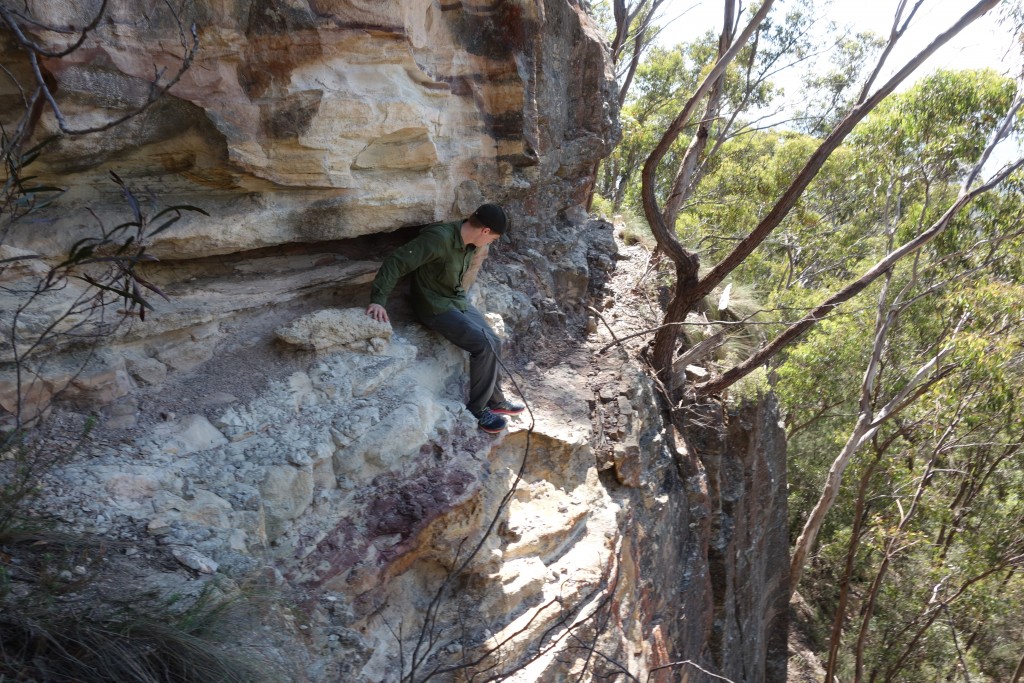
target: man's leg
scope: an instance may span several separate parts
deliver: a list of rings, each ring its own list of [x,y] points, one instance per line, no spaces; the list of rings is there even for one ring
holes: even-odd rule
[[[501,341],[491,329],[481,313],[470,305],[465,313],[453,308],[426,321],[427,326],[439,333],[454,344],[470,353],[470,388],[467,408],[475,415],[479,415],[489,403],[497,403],[504,400],[498,381],[498,361],[501,351]]]

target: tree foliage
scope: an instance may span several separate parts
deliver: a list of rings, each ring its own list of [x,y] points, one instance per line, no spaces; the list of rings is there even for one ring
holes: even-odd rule
[[[923,680],[962,675],[984,680],[1008,680],[1020,660],[1007,653],[1005,638],[1013,610],[986,598],[995,593],[1019,598],[1022,587],[1018,574],[1024,558],[1020,500],[1007,495],[1007,483],[1021,479],[1020,446],[1024,437],[1019,409],[1024,289],[1019,270],[1020,220],[1024,206],[1017,178],[979,200],[911,261],[895,265],[889,276],[889,292],[880,303],[885,313],[896,318],[879,348],[876,382],[867,398],[855,395],[871,332],[845,316],[822,324],[800,345],[787,352],[777,371],[777,389],[788,410],[794,521],[806,519],[822,474],[823,455],[838,452],[864,399],[880,408],[930,357],[942,356],[918,386],[928,385],[860,445],[862,459],[851,461],[849,481],[821,533],[808,591],[834,619],[827,672],[844,680]],[[981,154],[987,128],[1010,107],[1014,83],[989,72],[937,72],[877,110],[851,138],[851,153],[878,161],[858,181],[883,190],[860,208],[871,220],[860,226],[899,243],[933,219]]]

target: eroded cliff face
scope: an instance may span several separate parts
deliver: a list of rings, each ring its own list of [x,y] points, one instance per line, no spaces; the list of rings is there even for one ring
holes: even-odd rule
[[[484,199],[510,204],[519,229],[529,231],[586,199],[587,173],[616,140],[616,114],[601,46],[577,6],[564,0],[480,3],[311,1],[200,2],[181,16],[185,31],[194,19],[200,47],[191,66],[167,96],[111,133],[62,138],[33,170],[44,178],[73,173],[78,180],[64,199],[53,230],[22,229],[11,243],[46,248],[70,244],[82,233],[81,218],[68,208],[89,205],[104,217],[119,208],[117,188],[105,177],[109,169],[178,201],[189,201],[210,211],[210,217],[175,229],[153,242],[150,252],[162,258],[208,257],[286,243],[315,243],[375,233],[465,215]],[[145,100],[155,69],[174,74],[184,53],[172,17],[162,2],[109,3],[103,23],[80,50],[42,65],[56,81],[64,115],[72,128],[84,128],[113,118]],[[100,3],[38,2],[30,3],[37,19],[55,26],[86,25]],[[57,130],[55,118],[45,114],[38,124],[38,136]],[[24,79],[27,71],[10,39],[6,51]]]
[[[610,224],[588,218],[583,208],[593,167],[617,140],[615,113],[602,45],[573,2],[294,2],[196,3],[201,49],[178,87],[115,134],[63,139],[39,164],[44,179],[72,188],[49,213],[49,227],[17,226],[1,248],[51,259],[88,230],[79,210],[88,205],[100,220],[117,220],[123,204],[105,175],[112,169],[134,186],[158,189],[158,202],[202,205],[211,217],[193,217],[153,241],[145,276],[169,295],[145,321],[123,327],[88,358],[69,348],[33,368],[32,406],[52,408],[55,444],[70,443],[89,411],[101,417],[74,460],[46,474],[37,505],[76,531],[119,540],[147,578],[140,583],[178,596],[215,582],[225,591],[258,575],[277,593],[275,630],[260,643],[292,681],[469,680],[500,676],[519,681],[602,680],[621,671],[651,681],[712,680],[701,668],[736,681],[779,681],[785,678],[786,533],[785,446],[772,403],[693,406],[686,435],[667,428],[632,346],[614,347],[608,327],[587,325],[587,306],[596,306],[619,338],[631,332],[629,263],[642,271],[642,253],[616,245]],[[511,240],[492,251],[471,296],[505,338],[506,362],[530,409],[500,437],[482,434],[462,405],[465,356],[412,321],[400,291],[391,300],[394,328],[372,325],[361,313],[380,257],[430,221],[462,217],[483,200],[502,202],[514,219]],[[171,65],[176,33],[158,8],[114,3],[102,28],[72,58],[47,62],[66,114],[93,120],[132,106],[156,64]],[[61,24],[87,19],[68,15],[65,2],[36,4],[38,18]],[[36,322],[59,310],[73,290],[40,302]],[[0,273],[9,285],[37,272],[21,266]],[[16,383],[7,380],[0,405],[10,412]],[[6,290],[6,311],[22,300]]]

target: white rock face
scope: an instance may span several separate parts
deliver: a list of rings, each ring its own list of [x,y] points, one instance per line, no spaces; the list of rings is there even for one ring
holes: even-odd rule
[[[217,571],[219,565],[214,561],[206,557],[192,549],[186,548],[176,548],[171,551],[174,557],[185,566],[200,573],[207,574],[211,574]]]
[[[232,507],[226,500],[209,491],[203,490],[195,491],[186,498],[165,490],[155,492],[152,498],[152,505],[157,514],[150,521],[148,525],[149,531],[159,533],[166,529],[176,522],[191,522],[205,527],[223,530],[230,528]]]
[[[203,416],[197,415],[186,415],[166,425],[158,426],[154,431],[155,436],[163,441],[162,452],[169,455],[182,456],[216,447],[227,443],[227,438]]]
[[[364,432],[356,441],[337,450],[334,457],[335,472],[363,477],[376,472],[393,472],[412,471],[417,469],[417,463],[408,462],[438,429],[446,430],[451,429],[455,414],[460,410],[458,405],[445,404],[438,401],[436,395],[422,388],[414,387],[411,391],[398,398],[399,404],[389,413]]]
[[[285,465],[276,465],[268,468],[260,489],[265,516],[268,540],[274,541],[285,528],[286,523],[300,516],[308,507],[312,501],[314,492],[312,471],[308,468],[302,468]]]

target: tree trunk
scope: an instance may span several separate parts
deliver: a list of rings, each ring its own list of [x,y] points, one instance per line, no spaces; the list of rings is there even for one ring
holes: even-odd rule
[[[676,264],[677,274],[676,291],[662,325],[655,337],[652,363],[659,379],[667,386],[671,384],[672,358],[678,334],[678,326],[690,311],[694,302],[689,295],[697,281],[699,261],[698,255],[682,247],[671,226],[666,225],[655,194],[656,178],[659,164],[691,119],[697,106],[736,57],[745,43],[766,18],[774,0],[765,0],[760,8],[728,51],[721,56],[671,123],[645,161],[641,176],[642,199],[645,216],[660,249]],[[724,0],[730,4],[736,0]]]
[[[838,663],[838,657],[849,594],[852,582],[853,571],[862,531],[865,513],[867,489],[883,453],[885,449],[877,449],[875,458],[862,475],[858,489],[853,527],[851,533],[843,575],[839,588],[838,603],[835,610],[830,641],[829,655],[827,660],[825,681],[834,681]]]
[[[802,576],[808,555],[815,542],[825,517],[837,498],[845,470],[864,438],[869,432],[872,417],[868,414],[862,413],[842,450],[832,464],[820,497],[805,523],[804,527],[796,542],[791,559],[790,591],[795,591]]]
[[[719,113],[725,75],[724,71],[715,81],[709,92],[704,114],[681,162],[662,213],[663,219],[666,225],[674,228],[681,207],[686,198],[691,194],[698,181],[696,169],[707,146],[711,123]],[[733,42],[736,7],[735,3],[727,1],[724,8],[723,29],[719,37],[717,59],[721,60],[727,53]]]

